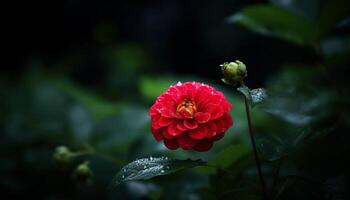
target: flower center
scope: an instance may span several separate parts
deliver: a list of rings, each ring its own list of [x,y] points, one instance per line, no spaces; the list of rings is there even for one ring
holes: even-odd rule
[[[197,109],[195,105],[192,101],[188,99],[184,99],[177,107],[176,111],[181,114],[187,117],[192,117],[196,111],[196,109]]]

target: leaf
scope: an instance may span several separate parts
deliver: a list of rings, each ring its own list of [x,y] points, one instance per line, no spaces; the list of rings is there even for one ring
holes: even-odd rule
[[[251,152],[251,150],[248,146],[240,144],[238,145],[232,145],[223,150],[216,155],[213,159],[208,162],[208,165],[214,166],[220,168],[227,168],[231,166],[242,158],[247,155]]]
[[[200,160],[191,160],[189,159],[185,160],[181,160],[171,159],[167,157],[151,157],[149,158],[144,158],[136,160],[123,167],[118,173],[115,178],[115,184],[118,185],[123,182],[129,181],[140,180],[146,180],[158,176],[169,174],[183,169],[198,166],[203,165],[207,162]]]
[[[319,11],[319,15],[317,23],[318,26],[322,35],[327,35],[328,32],[329,34],[329,30],[335,27],[337,22],[347,17],[348,17],[350,10],[350,1],[346,0],[335,0],[329,1],[320,1]]]
[[[246,99],[247,97],[249,101],[251,101],[250,90],[247,86],[242,86],[236,89],[238,90],[238,91],[242,93],[242,94],[246,96]]]
[[[258,89],[254,89],[250,91],[251,101],[252,105],[255,105],[263,102],[267,97],[266,90],[263,88],[256,88]]]
[[[350,50],[350,37],[348,36],[339,36],[335,37],[330,37],[322,41],[321,47],[322,51],[323,54],[329,57],[329,56],[336,55],[344,55],[349,54]]]
[[[148,128],[149,124],[148,110],[144,108],[130,105],[126,105],[118,113],[114,115],[101,120],[94,126],[93,132],[91,140],[93,144],[102,148],[111,148],[119,146],[126,146],[130,144],[136,140],[144,136],[149,134]]]
[[[162,93],[171,85],[173,81],[168,78],[154,78],[143,76],[145,77],[140,78],[139,85],[139,89],[142,95],[147,98],[151,100],[153,100],[159,96]]]
[[[258,145],[259,150],[264,156],[267,160],[272,161],[278,160],[279,159],[283,156],[285,152],[285,148],[283,145],[282,141],[280,141],[280,139],[276,137],[271,136],[267,139],[263,138],[258,141],[259,147]],[[267,136],[266,136],[264,137],[269,137]]]
[[[263,88],[259,88],[250,90],[247,86],[242,86],[237,89],[237,90],[246,96],[246,97],[249,101],[252,107],[263,102],[267,97],[266,90]]]
[[[282,8],[278,6],[268,5],[256,5],[248,7],[228,18],[228,23],[235,23],[252,30],[258,33],[269,36],[280,38],[301,45],[307,45],[309,46],[317,43],[318,37],[318,33],[313,24],[305,18],[301,16],[297,15],[286,9]]]
[[[233,165],[246,156],[251,152],[251,149],[246,145],[241,144],[237,145],[231,145],[226,148],[217,154],[212,160],[208,161],[208,162],[207,166],[201,167],[199,167],[197,171],[208,174],[215,174],[216,171],[215,168],[224,169],[226,169]]]
[[[68,80],[62,79],[53,80],[54,83],[57,87],[65,92],[80,103],[87,107],[93,114],[93,116],[95,116],[99,119],[110,116],[118,112],[122,106],[120,104],[104,100],[99,96],[92,92],[83,88],[77,86]]]
[[[311,20],[313,20],[317,18],[319,13],[319,9],[321,2],[318,0],[307,0],[309,1],[301,0],[287,0],[289,1],[283,0],[269,0],[271,3],[287,9],[292,11],[293,12],[300,14]]]
[[[302,126],[309,124],[317,119],[327,115],[331,110],[329,107],[334,104],[334,98],[337,94],[333,91],[320,84],[325,75],[320,69],[311,69],[306,66],[292,66],[294,67],[289,67],[268,83],[269,93],[270,95],[268,100],[264,105],[264,111],[277,117],[291,124]],[[314,83],[316,86],[312,84],[304,84],[307,83]],[[323,112],[319,112],[321,108]]]

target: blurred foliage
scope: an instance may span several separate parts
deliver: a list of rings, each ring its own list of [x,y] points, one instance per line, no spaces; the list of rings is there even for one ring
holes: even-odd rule
[[[224,60],[217,59],[217,65],[209,69],[201,68],[202,56],[198,57],[197,74],[177,73],[176,69],[164,68],[149,47],[136,40],[116,41],[117,35],[123,33],[113,23],[106,21],[97,25],[92,34],[94,45],[77,48],[70,48],[54,63],[33,55],[22,71],[4,71],[0,76],[0,152],[1,157],[0,172],[0,187],[3,197],[18,199],[33,197],[37,199],[239,199],[260,199],[261,192],[248,137],[243,98],[235,88],[222,85],[218,75],[216,80],[208,80],[202,72],[220,74],[219,64]],[[349,199],[349,143],[350,109],[348,67],[350,55],[349,42],[349,0],[313,0],[309,1],[293,0],[272,0],[268,3],[254,4],[236,8],[236,12],[229,15],[227,27],[234,27],[240,41],[225,39],[225,45],[234,48],[227,59],[241,59],[246,62],[249,76],[245,79],[249,87],[264,87],[268,97],[252,109],[254,129],[265,176],[271,199]],[[212,150],[206,153],[179,150],[170,151],[151,137],[148,109],[158,95],[170,85],[180,81],[194,81],[206,82],[223,91],[233,106],[231,113],[235,125],[229,129],[224,139],[216,143]],[[149,156],[158,157],[164,156],[185,162],[178,165],[165,176],[158,176],[162,169],[151,175],[147,174],[142,182],[135,179],[115,187],[114,176],[126,165],[136,159]],[[271,54],[270,49],[276,49],[269,60],[255,53],[258,47]],[[198,165],[185,159],[206,160],[208,165],[181,170],[177,170]],[[222,49],[213,48],[203,35],[201,42],[214,53],[222,53]],[[221,43],[219,35],[210,33],[213,43]],[[206,23],[211,15],[204,15],[200,23]],[[91,68],[96,63],[105,67],[100,69]],[[267,80],[263,85],[255,86],[262,80]],[[264,42],[255,43],[260,36]],[[159,47],[158,55],[162,55],[163,49]],[[214,22],[218,24],[226,20],[222,19]],[[203,32],[202,27],[193,27]],[[154,24],[145,24],[151,28]],[[239,54],[244,58],[235,58]],[[273,69],[270,65],[279,65]],[[194,51],[191,56],[198,56]],[[247,48],[249,52],[240,49]]]

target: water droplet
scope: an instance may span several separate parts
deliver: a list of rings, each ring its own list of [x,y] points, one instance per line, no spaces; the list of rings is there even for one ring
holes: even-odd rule
[[[153,161],[153,157],[152,156],[148,159],[151,161]]]
[[[165,171],[163,170],[160,171],[161,173],[165,173]]]
[[[182,84],[180,81],[175,85],[179,86],[183,85]]]
[[[126,176],[122,175],[122,179],[126,178],[124,177]]]

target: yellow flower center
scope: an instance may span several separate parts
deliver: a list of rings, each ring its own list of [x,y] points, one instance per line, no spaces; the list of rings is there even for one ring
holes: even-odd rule
[[[183,114],[183,115],[192,117],[196,111],[196,106],[192,101],[188,99],[184,99],[177,107],[176,111],[181,114]]]

